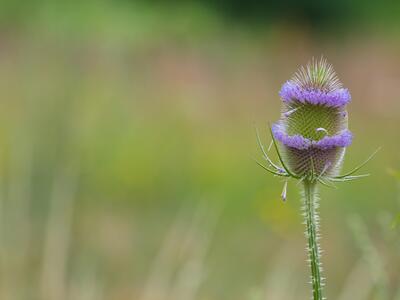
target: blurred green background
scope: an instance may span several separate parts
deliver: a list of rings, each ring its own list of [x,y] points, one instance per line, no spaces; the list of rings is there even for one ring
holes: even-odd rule
[[[279,89],[298,67],[314,57],[325,56],[334,66],[344,85],[350,89],[354,100],[349,107],[351,129],[356,137],[348,151],[344,168],[349,169],[362,161],[379,146],[384,147],[365,170],[372,174],[369,178],[340,186],[337,190],[321,188],[322,244],[328,299],[348,300],[400,300],[400,228],[397,224],[400,218],[400,2],[387,1],[255,1],[222,0],[218,1],[40,0],[21,1],[3,0],[0,4],[0,232],[0,299],[95,300],[262,300],[309,299],[309,271],[307,266],[298,188],[293,181],[289,183],[288,201],[284,204],[279,197],[284,182],[265,173],[251,158],[260,157],[252,124],[261,130],[264,143],[270,143],[266,125],[278,119],[280,110]]]

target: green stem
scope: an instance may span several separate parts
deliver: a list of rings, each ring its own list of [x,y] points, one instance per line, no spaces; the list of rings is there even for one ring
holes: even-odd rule
[[[322,283],[320,257],[320,249],[318,243],[318,225],[317,202],[316,183],[308,181],[304,181],[304,203],[306,230],[306,235],[308,242],[308,253],[310,264],[311,272],[311,276],[313,292],[313,300],[322,300]]]

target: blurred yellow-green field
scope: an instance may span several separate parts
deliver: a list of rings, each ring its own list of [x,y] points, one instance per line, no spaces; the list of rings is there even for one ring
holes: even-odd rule
[[[252,159],[260,157],[253,126],[259,127],[265,145],[271,143],[267,125],[279,118],[281,104],[278,93],[281,86],[298,68],[314,57],[324,56],[333,64],[344,85],[350,89],[353,100],[349,106],[350,128],[356,136],[346,155],[344,169],[348,170],[365,160],[377,147],[383,147],[363,171],[372,175],[356,182],[339,184],[337,189],[321,188],[321,226],[326,298],[342,300],[400,300],[400,5],[385,1],[289,1],[282,2],[198,1],[66,1],[32,0],[23,2],[4,0],[0,4],[0,300],[55,300],[297,300],[310,298],[309,270],[307,265],[298,185],[290,181],[287,202],[280,201],[283,182],[263,171]]]

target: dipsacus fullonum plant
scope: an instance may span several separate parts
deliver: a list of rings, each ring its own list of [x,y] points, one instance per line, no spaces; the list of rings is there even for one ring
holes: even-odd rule
[[[270,158],[260,140],[258,132],[257,137],[260,148],[267,165],[257,163],[273,175],[285,178],[282,199],[286,200],[287,179],[293,178],[302,185],[303,211],[306,227],[307,249],[311,271],[311,279],[313,299],[318,300],[326,299],[322,296],[323,279],[321,275],[320,248],[319,243],[318,204],[317,185],[321,184],[331,187],[335,187],[335,182],[342,182],[354,180],[368,175],[354,175],[375,153],[363,163],[348,173],[339,176],[346,148],[352,143],[352,134],[348,128],[348,115],[345,106],[352,100],[348,89],[344,88],[335,73],[331,65],[323,58],[317,61],[313,59],[306,67],[301,67],[292,79],[283,84],[280,94],[283,104],[280,120],[270,127],[272,141],[280,163],[274,163]]]

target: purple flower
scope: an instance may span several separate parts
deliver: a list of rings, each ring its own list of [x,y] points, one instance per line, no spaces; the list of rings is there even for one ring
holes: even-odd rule
[[[343,88],[331,65],[327,64],[324,59],[318,62],[314,61],[305,68],[301,68],[292,79],[283,84],[279,94],[283,101],[283,111],[281,120],[274,124],[271,129],[275,139],[280,142],[284,158],[287,164],[296,176],[332,175],[340,166],[342,159],[343,148],[349,146],[352,141],[352,134],[347,127],[347,113],[345,109],[346,104],[352,100],[348,89]]]
[[[345,147],[349,146],[352,142],[352,138],[353,138],[352,134],[348,129],[344,130],[340,133],[336,135],[332,136],[326,136],[320,140],[316,142],[314,141],[312,142],[313,144],[316,148],[324,150],[333,148],[338,147]]]
[[[309,103],[315,105],[323,105],[331,107],[341,107],[345,105],[351,101],[351,96],[348,89],[341,88],[336,90],[330,91],[325,91],[317,88],[311,89],[306,89],[293,82],[289,81],[283,85],[279,94],[283,101],[287,103],[293,102],[297,101],[303,103]]]
[[[272,125],[272,131],[275,138],[283,144],[283,145],[301,150],[305,150],[311,148],[315,148],[324,150],[333,148],[338,147],[346,147],[350,145],[352,141],[352,133],[347,129],[335,135],[331,136],[325,136],[320,141],[316,141],[306,138],[299,134],[293,135],[288,135],[283,129],[281,124],[277,123]]]
[[[325,299],[322,294],[320,251],[318,240],[318,206],[317,187],[318,183],[329,186],[334,187],[336,182],[345,182],[368,176],[368,174],[354,175],[377,151],[363,163],[351,171],[339,176],[339,172],[345,152],[345,148],[351,144],[353,136],[348,127],[348,117],[345,105],[350,102],[351,98],[349,91],[343,88],[332,67],[322,58],[318,61],[314,60],[305,67],[301,67],[291,80],[284,83],[279,94],[283,101],[283,107],[280,120],[272,125],[271,129],[272,141],[279,160],[278,164],[272,160],[262,144],[257,130],[256,130],[259,147],[267,164],[257,163],[265,170],[274,175],[285,179],[283,190],[281,194],[282,201],[286,201],[288,179],[293,178],[303,185],[303,214],[305,218],[307,247],[311,269],[311,280],[313,291],[313,299]]]

